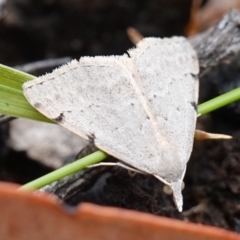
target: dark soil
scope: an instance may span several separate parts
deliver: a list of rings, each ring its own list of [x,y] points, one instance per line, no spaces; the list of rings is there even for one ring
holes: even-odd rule
[[[69,56],[73,58],[78,58],[85,55],[98,55],[121,54],[133,46],[126,33],[127,27],[135,27],[145,36],[152,36],[161,37],[177,35],[184,35],[189,19],[191,1],[164,0],[140,1],[135,0],[129,1],[125,0],[77,1],[73,0],[63,1],[48,0],[44,1],[9,0],[5,7],[0,5],[0,63],[12,66],[44,59]],[[235,231],[240,231],[240,138],[239,109],[237,105],[233,105],[206,116],[200,117],[198,126],[206,131],[230,134],[234,138],[228,141],[216,140],[196,142],[188,166],[185,179],[185,188],[183,192],[184,202],[184,211],[180,214],[175,208],[171,197],[162,192],[162,183],[153,177],[137,174],[131,176],[126,170],[119,168],[108,168],[96,177],[86,189],[76,194],[65,202],[75,205],[83,201],[95,202],[104,205],[117,206],[200,223],[217,226]],[[8,125],[1,125],[0,146],[0,180],[21,183],[27,182],[50,171],[51,169],[28,158],[24,153],[11,151],[5,144],[8,138]],[[235,84],[228,86],[227,73],[234,70],[225,65],[226,74],[220,74],[214,73],[214,79],[209,75],[200,81],[205,81],[204,87],[207,88],[206,79],[211,87],[211,93],[218,94],[223,80],[226,90]],[[239,82],[239,65],[237,60],[235,66],[236,73],[230,81]],[[201,99],[206,100],[213,96],[204,95],[206,89],[200,89]],[[216,76],[222,79],[216,84],[211,83],[216,80]]]

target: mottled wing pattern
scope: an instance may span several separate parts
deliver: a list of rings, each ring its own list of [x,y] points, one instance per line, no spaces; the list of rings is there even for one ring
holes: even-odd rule
[[[147,171],[148,161],[152,162],[157,159],[159,154],[152,124],[148,116],[144,110],[132,84],[132,72],[127,69],[132,65],[130,59],[125,55],[120,57],[85,57],[81,58],[80,62],[74,61],[56,70],[52,73],[28,82],[24,84],[24,93],[30,103],[43,114],[70,130],[86,139],[93,141],[96,146],[119,159],[143,171]]]

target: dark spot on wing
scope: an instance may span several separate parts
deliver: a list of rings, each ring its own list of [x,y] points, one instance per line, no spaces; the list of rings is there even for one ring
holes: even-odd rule
[[[197,112],[197,106],[196,102],[190,102],[191,106],[192,105],[196,112]]]
[[[62,122],[64,118],[64,114],[62,112],[57,118],[51,119],[54,121],[58,123]]]
[[[150,119],[149,115],[148,117],[147,115],[147,119]]]
[[[131,106],[134,106],[134,103],[131,103]]]
[[[198,80],[198,75],[191,73],[190,73],[194,80]]]
[[[94,133],[89,133],[91,134],[87,135],[88,139],[89,142],[93,144],[94,144],[95,138],[96,138]]]
[[[41,103],[37,102],[33,105],[36,109],[42,108],[41,107]]]
[[[195,60],[197,60],[197,57],[194,55],[192,55],[192,59]]]

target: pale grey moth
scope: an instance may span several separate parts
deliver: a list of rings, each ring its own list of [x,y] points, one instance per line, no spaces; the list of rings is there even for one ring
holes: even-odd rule
[[[181,212],[183,203],[182,199],[181,186],[186,168],[192,149],[194,133],[197,115],[196,107],[198,98],[198,76],[199,68],[196,53],[186,39],[182,37],[175,37],[171,38],[144,38],[135,48],[128,51],[128,55],[103,57],[83,57],[78,61],[74,60],[66,65],[32,81],[27,82],[23,85],[24,93],[30,104],[43,114],[54,121],[86,139],[93,138],[96,146],[131,167],[141,172],[151,174],[172,188],[176,206]]]

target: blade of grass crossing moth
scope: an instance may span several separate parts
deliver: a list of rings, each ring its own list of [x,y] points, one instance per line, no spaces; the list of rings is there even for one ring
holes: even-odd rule
[[[97,163],[107,158],[108,154],[99,150],[89,155],[63,167],[56,170],[44,176],[34,180],[33,181],[26,184],[19,188],[19,190],[35,190],[45,186],[60,179],[76,172],[85,168],[90,165]]]
[[[52,121],[44,116],[31,106],[24,96],[22,89],[22,84],[27,81],[36,78],[31,75],[17,70],[0,64],[0,112],[3,114],[12,116],[17,117],[27,118],[29,119],[43,121],[52,123]]]
[[[18,90],[22,91],[22,84],[27,81],[35,78],[35,76],[25,73],[10,67],[0,64],[0,78],[1,80],[0,84],[3,85],[11,87]]]
[[[233,90],[219,96],[206,102],[199,105],[198,108],[198,113],[201,115],[203,115],[213,111],[217,109],[232,103],[236,101],[240,100],[240,87]]]

